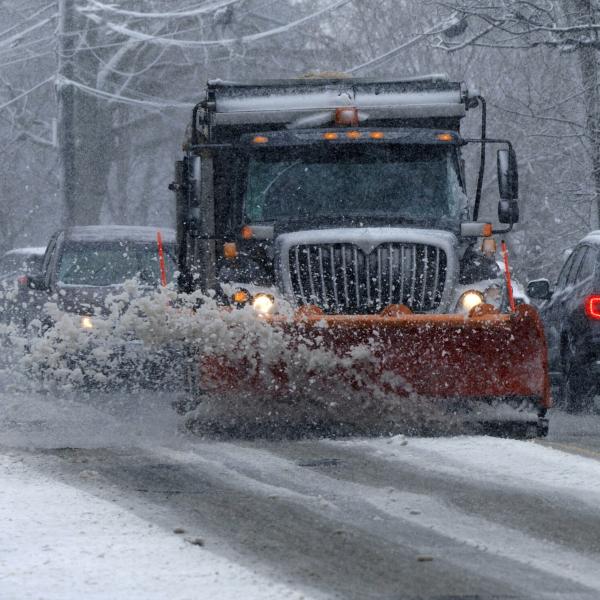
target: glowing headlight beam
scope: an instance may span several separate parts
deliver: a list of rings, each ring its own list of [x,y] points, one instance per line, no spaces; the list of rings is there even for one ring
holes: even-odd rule
[[[476,290],[469,290],[464,292],[460,298],[458,304],[458,308],[466,313],[468,313],[476,306],[484,302],[484,297],[482,293]]]
[[[274,298],[272,295],[264,293],[259,293],[254,296],[252,303],[254,310],[260,314],[267,314],[273,309],[275,302]]]
[[[93,329],[94,325],[92,319],[88,316],[82,316],[80,322],[80,324],[81,328],[86,329]]]

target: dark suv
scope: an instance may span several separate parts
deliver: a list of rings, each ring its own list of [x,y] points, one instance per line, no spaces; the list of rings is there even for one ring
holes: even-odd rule
[[[539,310],[545,326],[548,347],[549,365],[554,381],[559,384],[557,403],[570,411],[577,411],[592,407],[596,395],[600,390],[600,231],[593,231],[580,241],[566,261],[560,273],[553,291],[547,279],[536,280],[529,283],[527,292],[530,298],[543,300]]]

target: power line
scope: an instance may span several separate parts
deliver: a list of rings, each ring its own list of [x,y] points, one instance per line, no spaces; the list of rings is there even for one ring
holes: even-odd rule
[[[27,96],[33,92],[40,88],[46,84],[51,82],[55,80],[55,76],[54,75],[41,82],[25,92],[24,92],[13,98],[9,101],[1,105],[0,106],[0,110],[2,110],[21,99]]]

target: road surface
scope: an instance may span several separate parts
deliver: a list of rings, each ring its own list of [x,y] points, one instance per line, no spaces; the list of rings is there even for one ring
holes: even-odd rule
[[[257,597],[286,597],[364,599],[600,599],[600,417],[553,414],[549,439],[537,443],[479,437],[279,441],[202,439],[182,431],[180,419],[169,408],[168,396],[148,395],[65,400],[5,394],[1,426],[4,478],[18,475],[15,464],[23,465],[46,482],[54,482],[116,508],[134,523],[142,523],[182,542],[174,551],[165,549],[170,565],[177,564],[182,545],[188,549],[181,557],[188,578],[200,569],[208,554],[228,562],[229,576],[210,592],[191,581],[171,588],[170,598],[212,598],[222,584],[221,597],[239,597],[265,585],[275,594],[260,593]],[[23,576],[5,543],[0,551],[0,566],[11,567],[0,579],[0,598],[69,598],[69,582],[78,563],[64,565],[46,573],[46,580],[60,572],[64,585],[56,587],[56,595],[28,580],[28,595],[14,595]],[[119,578],[127,578],[127,569],[110,578],[97,577],[95,585],[79,582],[78,594],[101,598],[138,597],[123,591]],[[45,574],[43,542],[28,536],[27,549],[37,573]],[[67,535],[38,515],[38,528],[61,540]],[[253,573],[257,580],[240,578],[237,592],[230,589],[239,573]],[[156,590],[154,595],[140,584],[144,599],[165,597]],[[160,559],[153,569],[168,569]],[[198,594],[187,596],[190,585]],[[85,567],[93,574],[94,562]]]

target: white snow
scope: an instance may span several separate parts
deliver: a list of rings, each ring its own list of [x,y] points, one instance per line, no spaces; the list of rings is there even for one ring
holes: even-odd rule
[[[188,295],[178,294],[171,288],[161,288],[149,294],[132,281],[104,300],[105,312],[92,316],[93,329],[82,329],[80,315],[65,312],[55,303],[46,303],[45,310],[56,325],[37,336],[41,323],[34,320],[27,335],[9,329],[5,332],[15,350],[8,368],[17,384],[29,390],[45,390],[60,394],[87,387],[106,390],[139,387],[151,370],[160,374],[163,385],[172,382],[173,389],[181,389],[182,369],[189,351],[192,361],[198,361],[198,356],[217,361],[224,357],[240,366],[240,387],[249,401],[244,400],[236,388],[230,395],[210,386],[216,382],[205,377],[206,397],[201,409],[216,417],[234,414],[239,423],[273,414],[282,419],[306,419],[303,402],[289,404],[278,402],[285,388],[299,397],[310,397],[311,420],[353,423],[367,413],[370,419],[390,419],[388,408],[395,394],[405,395],[407,384],[388,372],[379,375],[391,388],[383,390],[376,379],[369,376],[371,355],[379,350],[376,338],[344,355],[337,355],[322,336],[309,334],[304,338],[267,323],[250,307],[241,310],[223,311],[212,298],[204,298],[198,293]],[[125,362],[120,357],[133,340],[140,351]],[[338,407],[330,398],[352,396],[354,401],[351,407]]]
[[[600,460],[568,453],[532,442],[518,442],[499,438],[466,436],[434,439],[422,438],[411,439],[407,447],[398,452],[398,444],[405,440],[402,436],[385,440],[374,440],[355,442],[363,448],[369,450],[384,459],[414,464],[420,469],[442,473],[454,477],[491,483],[522,490],[535,490],[547,494],[558,493],[576,496],[580,500],[597,507],[600,503]]]
[[[434,500],[429,496],[395,491],[387,494],[374,494],[368,497],[373,506],[393,516],[478,549],[494,555],[525,564],[554,576],[559,576],[573,581],[600,592],[600,564],[597,559],[567,549],[558,544],[531,536],[517,529],[511,528],[490,520],[469,515],[444,503]],[[405,506],[416,506],[418,510],[406,510]]]
[[[101,397],[82,402],[2,394],[3,413],[0,419],[0,437],[14,449],[0,457],[0,521],[0,596],[1,600],[101,598],[121,599],[300,598],[300,594],[217,555],[209,538],[205,547],[193,546],[168,530],[163,530],[111,502],[72,487],[44,473],[54,472],[50,458],[40,458],[14,448],[136,446],[160,462],[200,465],[228,485],[269,500],[275,496],[355,528],[357,511],[381,520],[400,521],[440,536],[440,543],[427,551],[464,569],[464,552],[447,553],[448,543],[511,562],[600,591],[599,558],[502,522],[502,516],[474,514],[432,493],[407,492],[401,478],[390,477],[390,486],[382,487],[334,477],[332,473],[304,468],[294,458],[278,455],[277,444],[272,450],[233,443],[218,443],[189,439],[177,433],[177,418],[168,405],[168,398],[122,395],[119,406],[101,403]],[[375,457],[414,465],[419,470],[441,474],[458,488],[464,483],[487,489],[496,486],[551,500],[566,512],[596,509],[600,500],[600,462],[531,443],[482,437],[416,438],[396,437],[381,439],[319,442],[326,457],[351,452],[344,460]],[[80,477],[112,495],[113,488],[82,462]],[[188,531],[183,537],[203,537],[201,531]],[[114,488],[114,495],[122,499],[123,491]]]
[[[488,554],[498,556],[577,583],[600,592],[600,561],[597,555],[586,555],[528,532],[505,525],[498,519],[473,515],[430,495],[406,492],[400,482],[395,479],[387,489],[337,479],[315,471],[309,472],[291,461],[262,450],[245,449],[243,454],[233,445],[221,445],[218,451],[222,461],[226,455],[229,464],[243,464],[258,479],[272,482],[304,492],[304,488],[319,491],[305,506],[320,512],[326,507],[339,518],[353,524],[353,517],[346,504],[348,499],[365,502],[392,518],[404,521]],[[570,483],[575,486],[571,492],[581,501],[588,502],[585,485],[586,478],[591,476],[596,483],[600,478],[600,461],[588,459],[528,443],[511,440],[495,440],[483,437],[442,439],[412,438],[407,441],[402,435],[385,440],[371,441],[323,442],[333,453],[336,446],[343,445],[353,450],[387,447],[390,460],[407,460],[405,455],[417,460],[424,469],[439,470],[449,464],[454,467],[446,472],[460,487],[460,481],[482,481],[484,489],[488,482],[534,492],[545,492],[533,482],[528,485],[521,477],[531,475],[540,462],[548,477],[552,472],[565,475],[570,469],[576,473]],[[180,459],[189,462],[200,460],[191,453],[179,453]],[[491,466],[487,479],[481,480],[480,474],[487,466]],[[463,556],[456,556],[457,565],[464,566]],[[451,562],[455,559],[444,551],[444,557]],[[530,465],[523,473],[523,463]],[[178,454],[170,452],[169,458]]]
[[[69,239],[75,240],[96,241],[111,241],[115,240],[138,241],[156,241],[157,232],[160,231],[164,242],[175,242],[175,230],[163,227],[107,225],[105,226],[84,226],[72,227],[67,230]]]
[[[0,455],[0,470],[2,481],[0,492],[0,596],[3,600],[25,600],[29,599],[58,600],[104,599],[143,600],[253,599],[262,600],[287,598],[299,600],[308,596],[266,578],[212,552],[208,547],[194,545],[186,541],[187,535],[178,535],[159,528],[110,502],[51,479],[27,466],[33,459],[14,454],[6,456]],[[98,475],[82,466],[81,478],[93,478]],[[190,536],[201,536],[201,532],[189,532]]]

